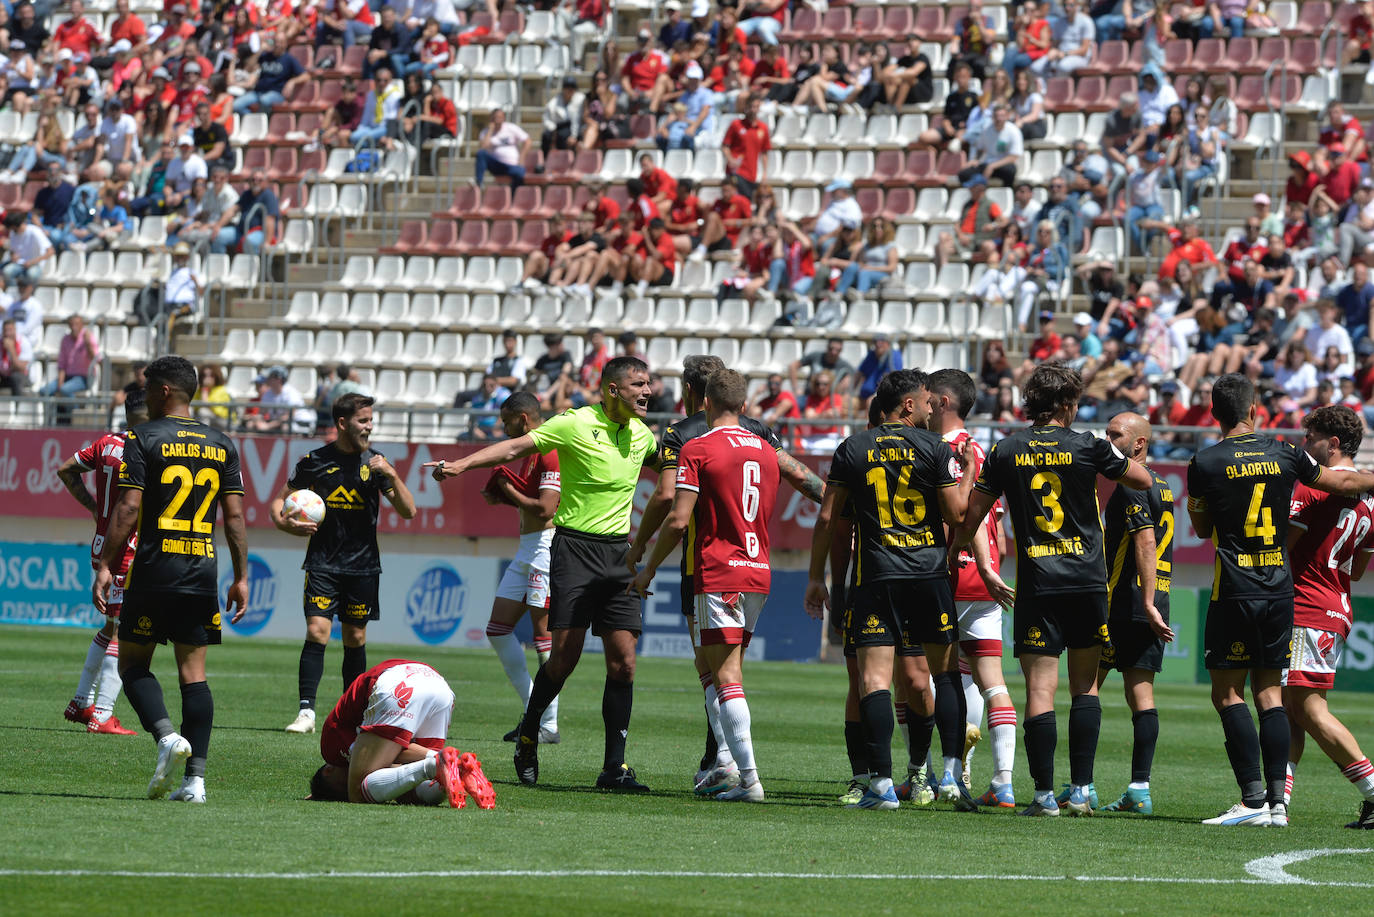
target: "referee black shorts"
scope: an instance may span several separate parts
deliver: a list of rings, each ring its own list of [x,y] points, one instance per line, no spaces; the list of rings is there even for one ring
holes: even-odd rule
[[[637,636],[642,632],[641,599],[627,590],[634,577],[626,565],[629,545],[625,536],[599,536],[559,527],[552,538],[550,558],[550,597],[548,627],[553,630],[591,627],[593,634],[601,636],[616,630],[630,631]]]
[[[1013,613],[1014,655],[1018,657],[1022,654],[1060,656],[1065,649],[1083,649],[1106,645],[1109,641],[1108,616],[1108,596],[1104,588],[1077,593],[1033,596],[1018,592]]]
[[[172,592],[154,592],[139,590],[126,592],[119,622],[118,637],[120,641],[141,644],[172,642],[189,646],[217,645],[221,643],[221,614],[218,597],[214,595],[190,595]]]
[[[1291,660],[1291,642],[1294,614],[1293,596],[1212,600],[1208,608],[1204,631],[1204,659],[1206,669],[1285,669]]]

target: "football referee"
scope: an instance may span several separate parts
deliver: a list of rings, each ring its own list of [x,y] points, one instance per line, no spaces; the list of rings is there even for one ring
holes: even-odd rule
[[[553,639],[551,656],[537,674],[521,726],[514,762],[520,782],[533,786],[538,780],[537,741],[540,719],[579,662],[588,626],[603,640],[607,672],[602,707],[605,730],[605,757],[596,788],[621,792],[647,792],[623,759],[632,706],[636,646],[642,627],[640,599],[627,591],[633,576],[626,562],[633,501],[642,466],[658,467],[655,438],[642,419],[647,413],[651,382],[647,365],[635,357],[618,357],[605,364],[601,380],[601,404],[565,411],[523,436],[487,447],[461,460],[426,463],[438,481],[470,470],[505,464],[537,452],[558,451],[562,490],[551,548],[549,626]]]

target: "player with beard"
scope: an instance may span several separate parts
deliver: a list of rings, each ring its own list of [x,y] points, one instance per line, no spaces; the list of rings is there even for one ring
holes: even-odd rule
[[[1347,727],[1330,712],[1325,695],[1334,686],[1335,672],[1354,619],[1349,600],[1351,581],[1362,579],[1374,549],[1374,498],[1367,494],[1357,498],[1328,496],[1301,484],[1294,489],[1288,542],[1294,577],[1294,618],[1293,657],[1284,678],[1283,697],[1292,726],[1284,803],[1290,802],[1295,771],[1309,734],[1363,796],[1359,817],[1347,828],[1374,829],[1374,768]],[[1306,435],[1305,449],[1322,467],[1350,469],[1363,435],[1363,423],[1356,413],[1343,405],[1318,407],[1303,419]]]
[[[476,469],[509,463],[535,453],[558,452],[562,485],[551,550],[549,627],[553,635],[552,654],[537,674],[521,726],[514,762],[519,780],[526,785],[536,785],[539,771],[537,752],[540,719],[579,663],[588,627],[602,639],[607,672],[602,703],[605,743],[603,766],[595,787],[615,792],[648,792],[625,762],[625,748],[632,708],[636,645],[642,629],[641,599],[627,591],[633,577],[626,563],[634,496],[642,467],[658,467],[655,437],[644,423],[651,388],[647,365],[635,357],[618,357],[605,364],[601,381],[601,403],[563,412],[521,437],[490,445],[460,460],[428,462],[437,481]]]
[[[947,566],[944,521],[955,524],[963,519],[974,476],[957,483],[950,472],[950,451],[937,435],[915,425],[918,415],[923,422],[930,405],[925,374],[914,369],[891,372],[881,381],[875,396],[883,412],[883,425],[848,437],[835,452],[822,506],[813,534],[806,611],[819,620],[830,601],[823,577],[841,508],[852,495],[859,554],[851,624],[863,685],[860,713],[868,741],[869,768],[874,774],[858,808],[895,809],[899,805],[891,775],[892,700],[890,691],[896,647],[921,641],[935,682],[935,714],[945,762],[938,795],[963,811],[977,811],[977,805],[960,779],[965,733],[964,698],[957,671],[957,625]]]
[[[306,572],[303,603],[307,631],[298,666],[299,711],[286,732],[309,733],[315,732],[315,705],[333,618],[338,615],[344,646],[341,670],[344,691],[366,670],[366,625],[380,616],[379,588],[381,565],[376,533],[382,495],[403,519],[415,516],[415,500],[388,459],[371,448],[374,398],[358,393],[347,393],[336,400],[332,408],[337,440],[305,454],[268,508],[271,519],[280,531],[310,538],[303,567]],[[320,494],[328,510],[319,525],[305,518],[283,516],[284,501],[293,491],[307,489]]]
[[[703,405],[707,382],[713,374],[726,367],[719,357],[707,355],[689,355],[683,361],[683,401],[687,417],[664,430],[659,452],[660,474],[656,489],[645,509],[627,560],[632,571],[636,569],[650,540],[666,518],[674,501],[680,453],[686,443],[708,432],[710,428]],[[708,726],[705,751],[694,781],[696,793],[708,796],[738,783],[738,770],[723,735],[719,717],[719,700],[710,668],[697,644],[695,628],[694,543],[697,532],[690,526],[686,532],[680,567],[680,605],[693,637],[695,665],[704,694]],[[796,490],[815,502],[820,503],[823,484],[812,471],[787,453],[779,439],[769,427],[750,417],[740,416],[739,425],[762,438],[775,450],[782,477]]]

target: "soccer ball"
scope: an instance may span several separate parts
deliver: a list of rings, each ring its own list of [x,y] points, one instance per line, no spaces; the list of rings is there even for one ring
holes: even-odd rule
[[[306,489],[295,491],[288,495],[283,505],[283,514],[284,518],[301,517],[317,524],[323,521],[326,511],[326,506],[322,498],[316,492]]]

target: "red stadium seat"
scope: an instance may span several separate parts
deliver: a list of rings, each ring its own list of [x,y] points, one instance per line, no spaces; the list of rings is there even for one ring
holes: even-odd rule
[[[1294,38],[1290,44],[1289,59],[1289,65],[1305,73],[1313,72],[1322,65],[1322,56],[1319,38],[1310,37]]]
[[[539,206],[532,212],[531,216],[546,219],[556,213],[560,213],[570,220],[576,213],[572,204],[573,197],[571,189],[567,186],[556,185],[549,187],[544,190]]]
[[[462,184],[455,189],[453,201],[448,209],[441,211],[435,211],[432,215],[435,220],[450,219],[462,219],[474,213],[480,205],[480,190],[474,184]]]
[[[1094,59],[1089,65],[1079,68],[1074,74],[1079,77],[1121,72],[1127,70],[1130,53],[1130,47],[1126,41],[1109,40],[1099,43]]]
[[[323,171],[327,163],[327,152],[321,148],[308,152],[302,152],[298,154],[297,170],[299,174],[304,175],[313,171],[317,173]]]
[[[457,238],[452,245],[456,249],[468,253],[483,253],[489,250],[488,224],[482,220],[470,219],[463,222]]]
[[[855,198],[865,218],[870,219],[879,214],[883,208],[883,192],[880,188],[868,187],[856,189]]]
[[[1280,37],[1267,37],[1260,40],[1257,56],[1257,61],[1267,67],[1270,63],[1288,58],[1289,70],[1295,69],[1295,63],[1290,56],[1288,39]]]
[[[889,40],[904,40],[906,35],[913,31],[915,24],[915,19],[912,6],[907,5],[889,6],[885,12],[882,33],[883,37]]]
[[[514,191],[509,208],[509,213],[514,216],[526,217],[539,208],[540,196],[540,188],[529,185],[523,185]]]
[[[883,29],[883,11],[881,7],[875,6],[864,6],[859,8],[854,12],[852,34],[859,39],[865,41],[877,41],[886,35]]]
[[[268,177],[275,181],[293,181],[298,173],[296,151],[294,147],[277,147],[273,152],[271,164],[267,171]]]
[[[1074,81],[1068,77],[1052,77],[1045,81],[1044,97],[1046,109],[1052,112],[1076,110],[1076,105],[1074,98]]]
[[[424,250],[427,242],[427,227],[424,221],[418,220],[407,220],[402,225],[398,240],[394,245],[383,247],[381,251],[388,254],[408,254]]]
[[[1325,0],[1307,0],[1300,4],[1298,19],[1293,29],[1289,30],[1288,34],[1295,36],[1306,35],[1320,35],[1331,20],[1331,4]]]
[[[876,153],[873,171],[871,175],[857,179],[854,183],[859,186],[880,186],[895,180],[902,172],[902,155],[900,150],[881,150]]]
[[[288,113],[274,112],[270,115],[267,136],[263,142],[269,145],[284,143],[287,134],[295,130],[295,115]]]
[[[962,150],[958,152],[945,151],[941,153],[936,164],[935,173],[940,176],[947,177],[957,175],[967,164],[965,154]]]
[[[511,206],[512,196],[509,186],[502,184],[492,184],[483,189],[478,207],[471,215],[485,219],[491,219],[505,214]]]
[[[1109,100],[1106,80],[1102,77],[1087,77],[1077,81],[1075,88],[1074,105],[1078,110],[1089,111],[1103,111],[1110,110],[1114,103]],[[1135,81],[1126,76],[1125,81],[1130,84],[1129,89],[1133,91],[1135,87]],[[1114,81],[1123,78],[1114,76]]]
[[[945,28],[944,15],[943,9],[938,6],[919,6],[916,11],[916,15],[914,31],[926,40],[933,41],[949,41],[953,36],[952,31]]]
[[[462,253],[459,243],[457,225],[454,221],[445,220],[434,223],[430,228],[429,237],[424,247],[424,253],[438,255],[450,255]],[[478,220],[470,221],[480,233],[479,242],[484,242],[486,235],[486,222]]]
[[[914,184],[930,185],[940,183],[935,167],[935,153],[930,150],[916,150],[907,154],[901,177],[902,181]]]
[[[516,221],[508,219],[493,221],[490,231],[490,236],[486,248],[494,253],[505,254],[524,254],[519,249],[519,238],[520,232]]]
[[[812,32],[805,36],[807,40],[820,41],[843,39],[850,34],[852,27],[852,18],[851,11],[845,7],[835,8],[831,7],[822,14],[818,27]]]
[[[781,34],[781,38],[794,42],[803,40],[803,36],[813,33],[819,28],[820,14],[810,7],[799,5],[797,9],[792,10],[789,19],[789,23],[786,28]]]
[[[598,174],[602,167],[602,159],[601,152],[597,150],[584,150],[578,152],[574,161],[566,176],[569,183],[578,183]]]
[[[1165,61],[1163,69],[1166,73],[1173,73],[1186,72],[1192,58],[1192,46],[1189,41],[1171,40],[1165,45],[1164,50]]]
[[[883,216],[890,221],[911,214],[915,207],[916,195],[913,189],[906,187],[895,187],[887,190],[883,201],[882,212]]]
[[[1230,72],[1243,74],[1262,73],[1267,63],[1257,59],[1258,45],[1256,39],[1243,37],[1230,39],[1227,46],[1227,54],[1222,66]]]
[[[512,247],[514,254],[527,254],[539,248],[544,240],[550,233],[550,228],[547,222],[542,220],[524,221],[521,226],[518,242]]]
[[[1223,63],[1226,56],[1226,43],[1224,39],[1211,38],[1199,41],[1196,47],[1192,49],[1191,59],[1185,64],[1172,69],[1181,73],[1209,73],[1225,69]],[[1169,47],[1173,42],[1166,46],[1166,60],[1169,54]],[[1177,40],[1182,44],[1188,44],[1187,40]]]
[[[545,163],[545,172],[543,176],[537,176],[553,182],[567,181],[574,184],[577,180],[576,176],[570,176],[575,163],[576,154],[569,150],[552,150]],[[527,172],[527,182],[534,174]]]

